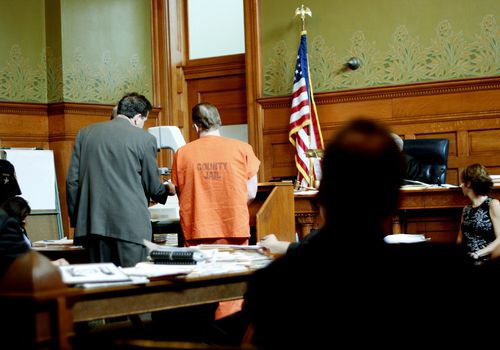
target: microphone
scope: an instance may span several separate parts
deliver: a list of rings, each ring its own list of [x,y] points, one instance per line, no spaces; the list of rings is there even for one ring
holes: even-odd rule
[[[345,64],[345,66],[351,70],[357,70],[361,65],[361,61],[359,58],[355,57],[351,57]]]

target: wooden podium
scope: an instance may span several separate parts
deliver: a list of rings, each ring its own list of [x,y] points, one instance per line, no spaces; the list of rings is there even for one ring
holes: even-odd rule
[[[294,210],[294,205],[293,184],[282,182],[268,182],[264,183],[259,183],[256,197],[249,206],[251,235],[250,243],[254,244],[260,240],[264,236],[272,233],[276,235],[278,239],[292,242],[296,241]]]

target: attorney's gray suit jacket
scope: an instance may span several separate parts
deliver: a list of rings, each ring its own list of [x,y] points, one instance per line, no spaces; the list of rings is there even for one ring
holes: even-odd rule
[[[149,200],[164,204],[168,195],[168,189],[160,180],[156,157],[157,153],[156,139],[146,131],[130,124],[126,119],[116,118],[110,121],[94,124],[80,130],[76,138],[66,181],[66,194],[71,226],[75,228],[75,242],[91,233],[142,244],[144,239],[150,240],[152,235],[150,215],[148,208]]]

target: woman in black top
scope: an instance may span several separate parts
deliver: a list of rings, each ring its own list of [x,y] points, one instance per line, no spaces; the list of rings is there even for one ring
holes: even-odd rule
[[[480,164],[472,164],[465,168],[461,174],[461,187],[464,195],[470,199],[471,203],[464,207],[462,214],[462,220],[459,233],[457,238],[457,242],[464,245],[468,253],[479,262],[487,260],[493,250],[500,245],[500,201],[489,196],[493,183],[486,168]]]

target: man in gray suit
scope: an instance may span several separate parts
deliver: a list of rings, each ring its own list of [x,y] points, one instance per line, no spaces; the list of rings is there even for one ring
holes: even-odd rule
[[[67,202],[71,225],[75,227],[74,242],[85,247],[88,251],[90,262],[112,262],[119,266],[126,267],[133,266],[138,262],[146,260],[147,250],[143,243],[143,239],[150,240],[152,233],[150,214],[148,208],[150,200],[164,204],[168,195],[175,195],[175,188],[169,184],[164,184],[160,181],[157,163],[157,147],[156,138],[142,129],[152,107],[149,101],[143,96],[136,93],[129,93],[119,100],[116,117],[109,121],[91,125],[80,130],[76,138],[66,181]]]

